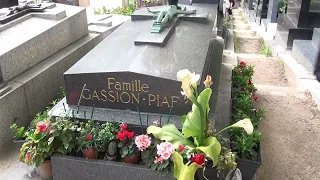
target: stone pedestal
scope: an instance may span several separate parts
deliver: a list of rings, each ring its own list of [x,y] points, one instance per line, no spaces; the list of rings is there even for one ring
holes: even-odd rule
[[[293,41],[296,39],[305,40],[312,40],[313,28],[316,28],[320,27],[320,20],[319,22],[320,16],[320,7],[315,5],[318,2],[311,2],[311,0],[289,0],[287,10],[287,14],[282,14],[278,16],[278,23],[276,36],[276,40],[278,44],[287,49],[291,49],[293,45]]]

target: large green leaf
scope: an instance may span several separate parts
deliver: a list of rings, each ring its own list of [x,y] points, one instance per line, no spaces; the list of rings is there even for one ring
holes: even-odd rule
[[[173,144],[176,149],[178,149],[179,145],[189,146],[191,147],[195,147],[195,145],[189,140],[172,124],[166,124],[161,128],[153,125],[148,127],[147,129],[147,133],[149,134],[153,134],[157,139],[168,141]]]
[[[194,103],[193,103],[192,107],[192,111],[188,113],[188,114],[184,122],[182,132],[186,137],[197,137],[201,135],[204,131],[205,127],[204,126],[202,130],[201,127],[202,122],[204,125],[206,121],[207,112],[209,111],[209,102],[212,92],[211,88],[206,88],[206,89],[202,91],[199,95],[197,99],[198,104],[201,106],[201,109],[205,116],[204,119],[201,119],[200,110],[198,106]]]
[[[206,139],[204,139],[203,144],[203,146],[200,146],[195,149],[197,149],[201,150],[205,155],[211,158],[213,162],[213,166],[217,166],[216,165],[218,161],[218,157],[221,151],[221,145],[215,137],[211,136]]]
[[[194,180],[194,177],[197,170],[200,166],[199,166],[194,163],[189,164],[191,165],[186,165],[183,163],[183,159],[181,155],[177,152],[174,152],[171,157],[174,163],[174,177],[178,180]]]

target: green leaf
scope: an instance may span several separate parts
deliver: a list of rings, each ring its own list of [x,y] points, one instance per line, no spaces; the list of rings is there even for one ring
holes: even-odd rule
[[[158,139],[168,141],[174,145],[177,150],[180,144],[181,145],[187,146],[194,147],[196,146],[189,140],[172,124],[167,124],[162,127],[162,128],[155,126],[152,125],[147,128],[147,132],[148,134],[152,134]]]
[[[211,136],[206,139],[204,139],[203,144],[203,146],[200,146],[195,149],[197,149],[201,150],[205,155],[211,158],[213,162],[213,166],[216,166],[218,162],[218,157],[221,151],[221,145],[215,137]]]
[[[184,123],[183,126],[182,133],[187,137],[197,137],[201,135],[202,132],[203,134],[204,129],[201,129],[201,123],[206,124],[202,121],[206,121],[206,119],[201,119],[199,107],[193,103],[192,107],[192,111],[188,113]],[[212,92],[211,88],[206,88],[206,89],[202,91],[199,95],[197,99],[197,101],[200,105],[203,112],[205,116],[204,118],[208,115],[205,113],[209,112],[209,102]]]
[[[181,155],[177,152],[174,152],[171,157],[174,163],[174,177],[178,180],[194,180],[194,177],[196,172],[199,167],[199,166],[194,163],[189,164],[191,165],[186,165],[183,163],[183,159]]]
[[[185,121],[187,117],[187,115],[182,115],[180,120],[181,120],[182,125]]]
[[[151,151],[150,150],[146,150],[141,152],[142,158],[143,159],[145,159],[149,157]]]
[[[123,146],[125,144],[123,142],[119,142],[118,145],[119,148]]]

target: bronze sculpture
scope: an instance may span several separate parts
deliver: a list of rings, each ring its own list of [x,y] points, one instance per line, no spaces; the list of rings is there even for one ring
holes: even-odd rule
[[[178,0],[168,0],[169,4],[169,5],[165,7],[161,10],[151,10],[149,7],[147,11],[157,14],[157,18],[153,24],[151,31],[153,33],[160,33],[163,29],[164,25],[168,23],[172,20],[172,18],[178,14],[192,14],[196,13],[196,10],[186,10],[186,8],[185,6],[183,10],[180,9],[182,8],[178,6]]]

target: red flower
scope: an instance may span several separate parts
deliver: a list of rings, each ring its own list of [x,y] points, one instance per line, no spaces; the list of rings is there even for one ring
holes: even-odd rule
[[[245,67],[246,63],[245,65],[245,62],[241,61],[240,64],[241,67]]]
[[[243,71],[240,69],[238,69],[237,72],[240,73]]]
[[[183,145],[179,145],[179,148],[180,152],[183,152],[185,148]]]
[[[246,91],[246,88],[241,88],[241,91]]]
[[[131,132],[127,132],[127,137],[131,139],[132,138],[134,137],[134,132],[133,131]]]
[[[256,102],[258,98],[257,96],[254,96],[253,99],[254,102]]]
[[[193,162],[194,162],[199,165],[203,166],[205,163],[205,156],[202,154],[198,154],[196,155],[190,159],[192,163]]]
[[[90,134],[89,133],[86,137],[87,140],[92,140],[92,137],[94,137]]]
[[[119,140],[122,141],[126,140],[126,137],[124,133],[122,132],[118,132],[118,134],[116,135]]]
[[[30,159],[30,155],[29,154],[25,154],[25,158],[28,162]]]
[[[252,85],[252,83],[249,79],[248,84],[248,85]]]
[[[124,124],[120,125],[121,130],[126,130],[127,128],[127,124]]]
[[[49,125],[49,123],[45,122],[38,122],[36,125],[36,129],[40,132],[45,132],[47,129]]]

